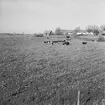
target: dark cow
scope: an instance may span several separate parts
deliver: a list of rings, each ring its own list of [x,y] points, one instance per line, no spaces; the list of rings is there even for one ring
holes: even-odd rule
[[[66,36],[66,38],[70,38],[70,36]]]
[[[50,41],[44,41],[44,43],[50,43]]]
[[[66,42],[66,40],[60,40],[56,41],[52,41],[52,44],[62,42]]]
[[[87,42],[82,42],[82,44],[87,44]]]
[[[63,45],[69,45],[71,43],[67,42],[64,42]]]

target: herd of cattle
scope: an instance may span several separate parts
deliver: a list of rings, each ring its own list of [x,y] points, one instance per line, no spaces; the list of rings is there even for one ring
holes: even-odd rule
[[[64,45],[69,45],[71,43],[69,41],[65,40],[59,40],[55,41],[44,41],[44,43],[51,43],[53,45],[55,43],[62,43]]]
[[[66,40],[68,39],[64,40],[60,40],[48,41],[44,41],[44,43],[51,43],[53,46],[54,42],[55,44],[58,43],[62,43],[62,45],[70,45],[70,40],[72,39]],[[83,41],[82,44],[85,44],[83,45],[87,44],[87,41]],[[93,39],[92,41],[94,41]]]
[[[65,40],[59,40],[49,41],[51,40],[47,41],[44,41],[44,43],[51,43],[53,45],[55,43],[62,43],[62,45],[70,45],[70,40],[72,39],[68,38]],[[87,41],[82,41],[83,46],[84,45],[87,44]],[[95,40],[90,40],[93,42],[95,42]]]
[[[62,45],[70,45],[70,43],[71,37],[67,35],[66,36],[66,40],[58,40],[50,41],[49,38],[49,36],[51,32],[49,31],[48,31],[44,33],[44,35],[48,40],[43,42],[46,43],[51,43],[53,45],[55,43],[62,43]],[[82,44],[85,44],[83,45],[87,44],[87,41],[83,41]],[[94,41],[93,39],[92,41]]]

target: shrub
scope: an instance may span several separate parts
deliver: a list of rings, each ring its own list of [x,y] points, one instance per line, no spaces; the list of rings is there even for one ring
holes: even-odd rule
[[[99,35],[97,41],[100,42],[101,42],[105,41],[105,38],[101,35],[100,37]]]
[[[36,37],[43,37],[43,34],[39,33],[40,34],[35,34]]]
[[[62,29],[59,27],[57,29],[56,27],[55,34],[58,35],[63,35]]]

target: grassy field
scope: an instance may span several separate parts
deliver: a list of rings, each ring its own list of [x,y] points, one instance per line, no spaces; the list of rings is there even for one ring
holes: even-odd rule
[[[0,105],[77,105],[77,95],[78,89],[80,92],[80,105],[101,105],[105,105],[105,103],[103,104],[102,103],[105,99],[105,48],[104,50],[105,43],[97,43],[90,41],[85,45],[82,44],[82,40],[73,38],[71,41],[69,46],[64,45],[60,44],[54,44],[54,45],[42,43],[46,39],[42,38],[37,38],[32,36],[26,37],[28,36],[0,36]],[[55,37],[54,39],[52,36],[51,40],[64,39],[59,37],[60,38]]]

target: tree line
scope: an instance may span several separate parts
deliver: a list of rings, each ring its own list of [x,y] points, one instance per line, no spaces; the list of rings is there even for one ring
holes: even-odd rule
[[[98,26],[96,25],[89,25],[85,27],[85,31],[89,33],[91,33],[91,31],[94,35],[98,35],[100,32],[101,31],[105,31],[105,25]],[[60,35],[64,34],[63,33],[61,28],[59,27],[55,29],[55,34]],[[80,27],[76,27],[73,31],[74,32],[80,32],[81,30],[81,28]]]

